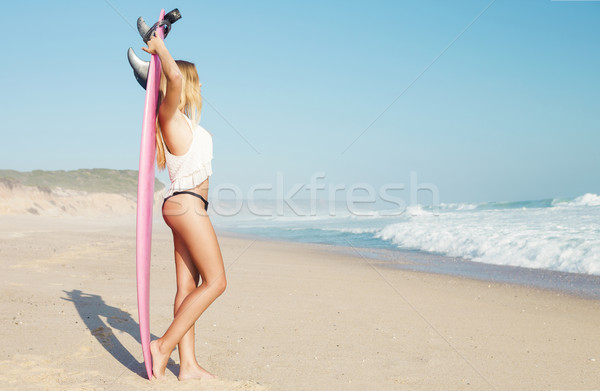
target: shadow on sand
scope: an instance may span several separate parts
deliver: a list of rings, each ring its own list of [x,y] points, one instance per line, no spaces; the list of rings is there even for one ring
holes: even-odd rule
[[[84,323],[91,333],[106,350],[117,360],[128,369],[142,377],[147,378],[145,367],[142,361],[138,361],[123,345],[116,337],[112,330],[117,329],[129,334],[140,344],[139,325],[132,317],[131,314],[120,309],[106,304],[101,296],[92,294],[85,293],[79,290],[74,290],[70,291],[63,291],[68,297],[62,299],[73,303]],[[171,358],[167,366],[176,376],[179,368]],[[159,338],[152,334],[151,340]],[[106,323],[101,319],[106,317]],[[139,352],[141,357],[141,344]]]

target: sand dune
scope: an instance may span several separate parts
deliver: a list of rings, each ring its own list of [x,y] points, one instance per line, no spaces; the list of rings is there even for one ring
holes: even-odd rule
[[[105,216],[120,216],[135,215],[136,207],[136,196],[135,187],[128,183],[120,189],[111,185],[119,179],[110,179],[104,184],[108,191],[102,191],[102,187],[98,187],[82,184],[81,175],[76,172],[63,172],[62,178],[53,178],[54,171],[39,173],[33,180],[29,178],[0,177],[0,215],[76,216],[96,217]],[[157,212],[160,205],[164,187],[158,187],[154,197]],[[121,172],[117,170],[106,170],[101,174],[106,176],[106,172],[112,174]],[[131,176],[130,171],[126,171],[129,178]],[[26,174],[16,172],[16,176]],[[52,185],[53,181],[59,185]],[[66,176],[71,181],[65,180]]]
[[[136,198],[126,194],[95,193],[57,188],[50,189],[37,186],[28,186],[17,184],[0,183],[0,214],[20,215],[24,214],[50,216],[85,216],[90,217],[134,215],[136,210]],[[155,206],[159,206],[163,191],[159,191],[155,193]]]

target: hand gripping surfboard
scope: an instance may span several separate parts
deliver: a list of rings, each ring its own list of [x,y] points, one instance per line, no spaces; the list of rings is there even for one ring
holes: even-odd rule
[[[152,379],[152,362],[150,350],[149,309],[149,295],[152,225],[154,189],[155,175],[154,171],[156,144],[155,133],[159,87],[161,72],[161,63],[158,55],[152,55],[151,60],[147,62],[140,59],[134,53],[132,48],[128,49],[128,58],[136,79],[146,90],[142,128],[139,165],[136,229],[136,272],[138,311],[141,342],[144,362],[148,378]],[[138,30],[145,42],[149,41],[154,31],[162,39],[168,34],[171,24],[182,17],[177,9],[169,12],[166,16],[163,8],[159,16],[158,22],[149,28],[142,18],[138,18]]]

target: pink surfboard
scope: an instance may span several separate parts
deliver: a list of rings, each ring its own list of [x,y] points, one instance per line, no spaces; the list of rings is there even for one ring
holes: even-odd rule
[[[148,71],[142,130],[140,153],[137,204],[136,235],[136,270],[138,310],[140,333],[144,362],[148,378],[152,379],[152,361],[150,347],[149,306],[150,266],[154,190],[156,141],[155,135],[156,117],[161,69],[161,63],[158,55],[152,55]],[[164,27],[160,27],[156,30],[160,38],[164,38]],[[158,21],[164,20],[165,12],[162,8]]]

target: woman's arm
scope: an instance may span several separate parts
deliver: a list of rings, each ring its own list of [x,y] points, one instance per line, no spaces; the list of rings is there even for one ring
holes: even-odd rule
[[[180,102],[182,87],[182,75],[179,68],[167,49],[162,39],[155,34],[148,42],[148,49],[142,47],[142,50],[152,54],[157,54],[161,60],[162,70],[167,80],[167,87],[166,94],[159,109],[159,118],[161,125],[171,122],[176,112]]]

